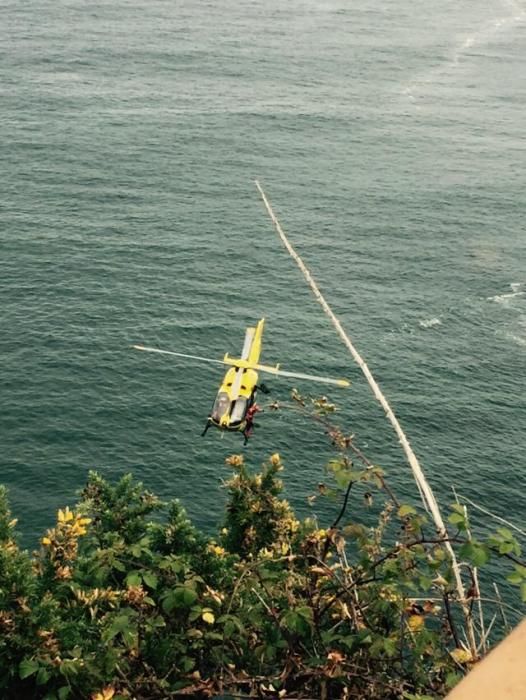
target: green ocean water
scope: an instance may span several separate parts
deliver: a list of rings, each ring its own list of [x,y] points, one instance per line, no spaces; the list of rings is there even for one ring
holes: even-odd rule
[[[267,323],[262,360],[291,370],[350,377],[352,390],[326,392],[340,406],[340,419],[375,463],[383,464],[403,498],[418,496],[397,441],[362,377],[277,238],[252,182],[260,179],[284,227],[391,402],[442,504],[452,501],[451,486],[488,509],[521,525],[524,514],[526,431],[525,370],[526,350],[526,142],[523,130],[526,87],[526,3],[510,0],[451,2],[419,7],[407,0],[342,2],[335,0],[247,1],[56,2],[7,0],[0,7],[0,280],[1,356],[0,481],[6,485],[27,546],[33,546],[60,506],[72,503],[90,468],[112,478],[131,471],[162,498],[180,497],[197,524],[211,531],[222,517],[224,456],[242,449],[239,435],[200,434],[222,374],[219,368],[137,353],[128,347],[134,342],[217,358],[240,351],[246,326],[265,316]],[[302,513],[331,453],[321,433],[294,413],[265,413],[245,455],[255,465],[274,450],[283,455],[287,496]],[[291,383],[271,380],[272,398],[287,400]],[[318,391],[296,381],[299,391]]]

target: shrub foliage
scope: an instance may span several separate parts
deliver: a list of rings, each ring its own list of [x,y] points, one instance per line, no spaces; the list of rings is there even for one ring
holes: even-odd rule
[[[201,533],[192,525],[178,501],[164,504],[127,475],[114,485],[92,471],[75,507],[58,510],[56,524],[42,537],[39,550],[31,555],[19,548],[4,489],[0,491],[0,695],[7,699],[22,698],[116,700],[124,698],[147,699],[228,694],[276,697],[357,698],[371,699],[443,697],[488,647],[488,625],[484,624],[475,570],[494,556],[509,560],[512,570],[509,580],[526,594],[526,572],[519,545],[509,530],[502,528],[483,542],[472,537],[465,508],[457,503],[452,508],[448,538],[455,546],[472,581],[469,596],[480,641],[479,650],[470,649],[465,640],[451,565],[442,541],[422,513],[409,504],[400,503],[388,486],[382,470],[368,463],[350,438],[326,422],[327,404],[313,404],[314,415],[324,423],[337,452],[327,467],[329,485],[320,484],[314,497],[334,499],[334,520],[321,528],[315,516],[299,520],[281,494],[281,456],[273,454],[258,473],[251,473],[240,454],[229,458],[228,498],[224,522],[215,539]],[[497,613],[491,633],[502,616]]]

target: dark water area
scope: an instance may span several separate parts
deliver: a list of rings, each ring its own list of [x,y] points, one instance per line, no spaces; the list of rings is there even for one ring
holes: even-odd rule
[[[72,503],[90,468],[112,479],[130,470],[162,498],[180,497],[196,524],[212,532],[222,518],[226,455],[243,449],[237,435],[200,434],[222,375],[220,368],[132,352],[130,344],[141,343],[213,358],[240,352],[246,325],[267,318],[262,360],[295,371],[350,377],[350,391],[325,390],[340,407],[339,418],[374,462],[383,465],[400,496],[415,502],[418,495],[396,438],[356,367],[277,238],[252,181],[260,179],[284,227],[391,402],[442,504],[452,502],[451,488],[521,527],[524,515],[526,409],[524,372],[526,356],[525,190],[526,5],[519,1],[446,3],[419,9],[412,3],[274,2],[48,2],[4,3],[0,9],[1,258],[0,271],[1,365],[0,482],[5,484],[26,545],[33,547],[59,507]],[[302,515],[310,511],[305,499],[322,479],[331,451],[321,432],[292,412],[265,413],[245,456],[255,466],[275,450],[283,456],[286,495]],[[272,379],[272,398],[287,400],[292,384]],[[473,513],[476,524],[485,529],[487,518]],[[319,517],[331,517],[335,506],[326,506]],[[318,390],[295,382],[301,392]]]

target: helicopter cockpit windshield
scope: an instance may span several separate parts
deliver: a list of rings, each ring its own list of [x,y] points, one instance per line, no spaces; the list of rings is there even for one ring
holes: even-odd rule
[[[226,392],[220,392],[217,396],[212,409],[210,416],[212,420],[219,423],[222,417],[227,414],[230,406],[230,400]]]

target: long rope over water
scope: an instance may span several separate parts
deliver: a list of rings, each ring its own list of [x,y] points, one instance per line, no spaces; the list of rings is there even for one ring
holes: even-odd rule
[[[363,373],[376,398],[382,406],[399,439],[411,469],[425,507],[431,513],[438,532],[442,537],[447,537],[447,532],[434,493],[429,485],[420,465],[399,422],[365,362],[354,346],[319,289],[309,270],[294,249],[283,231],[259,182],[256,179],[255,183],[264,203],[268,213],[285,247],[300,269],[318,301]],[[462,605],[466,620],[466,628],[470,650],[474,658],[476,657],[476,645],[471,614],[466,599],[464,587],[461,577],[458,563],[453,549],[449,541],[444,542],[451,559],[459,599]]]

